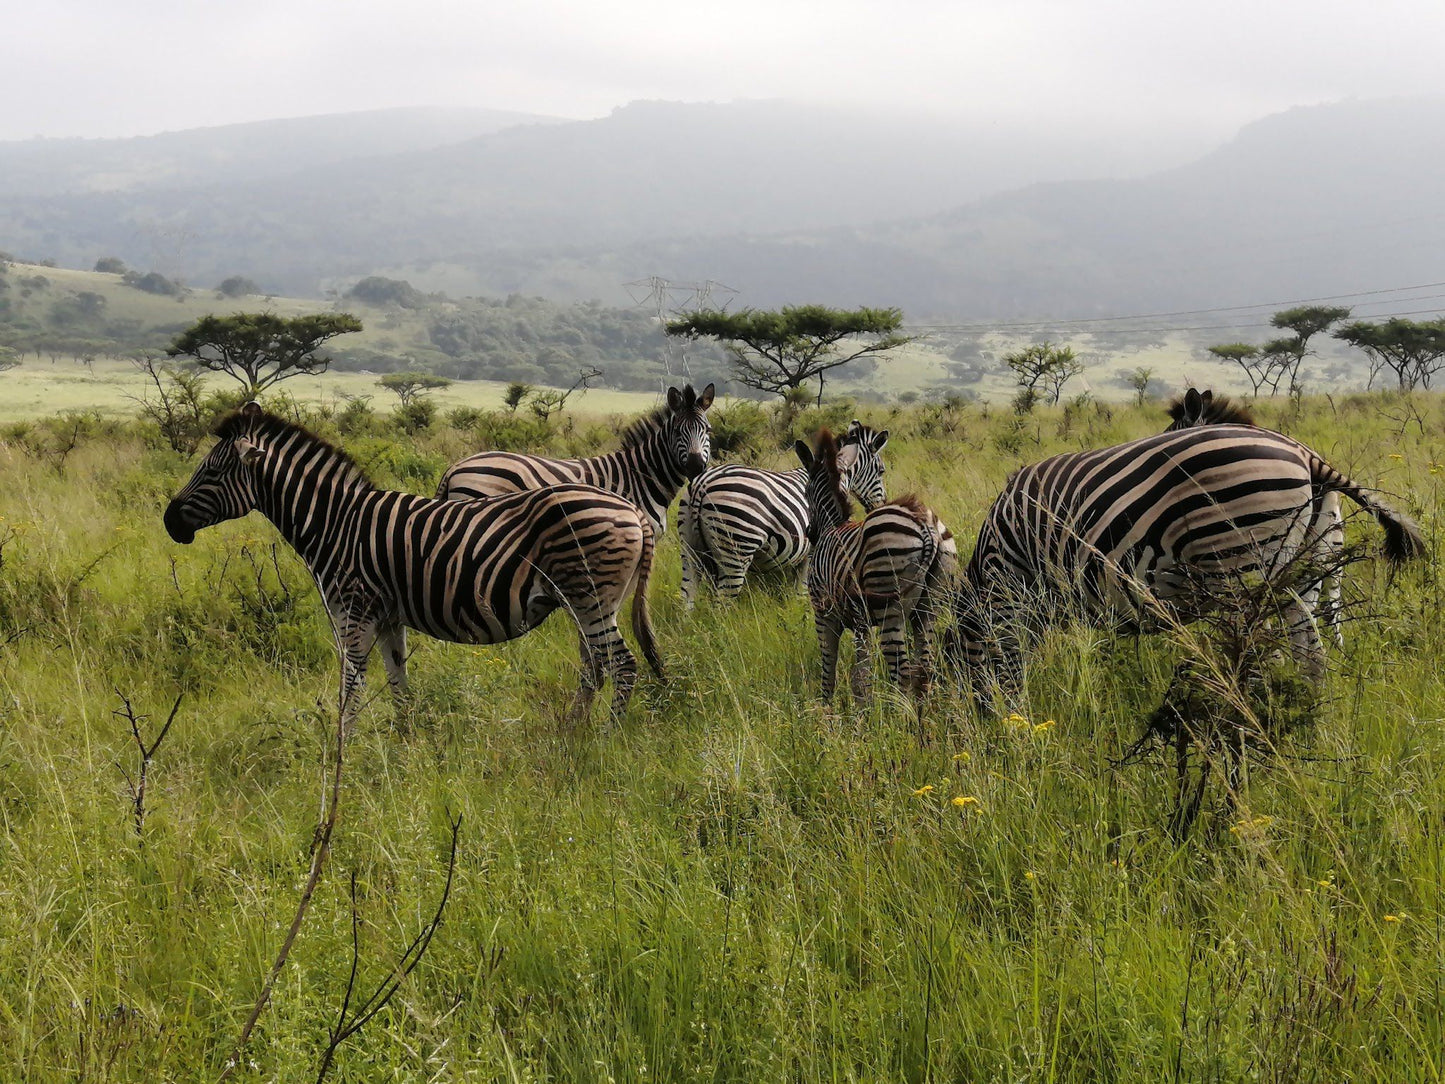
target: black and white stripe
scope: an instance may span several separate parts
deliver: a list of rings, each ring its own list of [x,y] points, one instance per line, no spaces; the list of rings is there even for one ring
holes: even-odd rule
[[[1330,630],[1337,647],[1343,649],[1343,611],[1344,521],[1341,498],[1337,491],[1329,490],[1315,494],[1307,531],[1310,560],[1318,574],[1300,585],[1301,597]],[[1209,389],[1201,392],[1191,386],[1183,395],[1172,400],[1166,409],[1172,421],[1165,431],[1170,432],[1201,425],[1230,424],[1255,425],[1255,419],[1247,407]]]
[[[568,482],[584,483],[619,494],[644,511],[657,535],[666,531],[667,510],[685,482],[703,472],[709,459],[711,429],[706,413],[714,399],[714,385],[710,384],[699,394],[689,385],[668,390],[666,407],[632,424],[622,435],[622,448],[608,455],[566,460],[499,451],[482,452],[456,462],[443,474],[436,496],[445,499],[469,499],[515,492]]]
[[[1278,576],[1306,549],[1316,500],[1328,491],[1344,494],[1370,512],[1386,530],[1386,555],[1398,562],[1424,551],[1419,529],[1298,442],[1268,430],[1238,425],[1205,425],[1167,433],[1100,450],[1059,455],[1015,472],[987,515],[954,605],[958,639],[980,697],[996,690],[1011,698],[1021,689],[1024,636],[1069,615],[1100,624],[1140,628],[1158,627],[1167,619],[1191,620],[1213,591],[1227,592],[1244,575]],[[1282,592],[1281,606],[1296,657],[1313,678],[1323,673],[1323,649],[1311,607],[1297,592]]]
[[[694,605],[700,578],[710,581],[721,598],[734,598],[740,593],[750,570],[803,571],[808,557],[806,469],[778,472],[736,464],[726,464],[708,469],[690,483],[679,508],[679,534],[682,544],[681,592],[689,610]],[[882,504],[886,497],[881,452],[890,435],[854,420],[839,444],[839,464],[843,484],[868,510]]]
[[[629,591],[633,596],[632,627],[653,670],[662,673],[647,606],[646,590],[654,552],[654,533],[645,516],[625,499],[589,485],[568,484],[480,501],[444,501],[376,488],[346,455],[304,429],[249,405],[220,424],[217,442],[164,513],[165,525],[173,540],[189,544],[198,530],[257,510],[270,519],[312,572],[333,625],[342,660],[342,714],[351,710],[371,649],[380,642],[391,686],[399,699],[405,695],[405,628],[446,640],[483,645],[523,636],[557,608],[566,609],[579,628],[583,670],[573,716],[583,718],[606,673],[614,677],[614,712],[625,710],[637,673],[637,663],[618,630],[618,614]]]
[[[877,625],[890,681],[900,685],[906,681],[919,697],[926,692],[932,671],[932,632],[945,586],[956,566],[957,554],[951,533],[932,511],[911,495],[870,510],[862,521],[852,521],[848,496],[841,484],[837,442],[826,429],[819,435],[816,453],[800,440],[794,448],[807,473],[806,489],[809,511],[808,537],[811,544],[807,580],[822,663],[822,696],[830,701],[835,690],[837,654],[844,629],[854,632],[856,660],[851,683],[855,697],[866,697],[870,682],[869,629]],[[905,649],[912,638],[911,660],[905,665]]]

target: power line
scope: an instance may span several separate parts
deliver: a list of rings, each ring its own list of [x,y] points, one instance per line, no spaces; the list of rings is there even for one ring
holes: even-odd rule
[[[1415,285],[1265,303],[1115,316],[1073,319],[963,323],[959,324],[908,324],[910,329],[955,331],[1050,329],[1109,323],[1194,316],[1234,312],[1243,313],[1263,309],[1280,309],[1308,304],[1402,293],[1445,286],[1445,280]],[[1445,295],[1428,295],[1428,297],[1396,297],[1395,302],[1418,301]],[[1271,326],[1255,324],[1231,325],[1245,327]],[[1195,330],[1188,328],[1162,328],[1156,330]],[[1393,315],[1411,315],[1406,312]]]

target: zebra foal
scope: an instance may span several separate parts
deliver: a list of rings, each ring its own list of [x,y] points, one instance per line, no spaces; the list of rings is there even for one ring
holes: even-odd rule
[[[800,440],[794,448],[807,473],[806,492],[809,514],[807,537],[811,545],[807,580],[822,663],[822,696],[831,702],[836,684],[837,655],[843,630],[853,630],[856,660],[850,683],[855,697],[862,699],[868,695],[871,672],[868,641],[870,627],[879,626],[881,645],[890,681],[901,686],[907,677],[911,689],[920,699],[927,691],[932,669],[932,635],[939,597],[957,562],[956,546],[948,528],[916,497],[908,496],[870,510],[861,522],[852,520],[850,502],[841,480],[838,442],[826,428],[819,434],[816,452]],[[912,657],[905,666],[905,648],[912,637]]]
[[[481,645],[524,636],[557,608],[566,609],[578,626],[583,664],[581,682],[571,713],[574,721],[584,719],[606,673],[614,678],[613,712],[625,710],[637,675],[637,663],[618,630],[618,614],[629,591],[633,596],[632,626],[648,662],[660,677],[662,669],[649,616],[646,591],[654,553],[654,533],[645,516],[623,498],[587,485],[568,484],[480,501],[444,501],[376,488],[348,456],[319,437],[250,403],[217,426],[218,441],[165,511],[164,524],[173,541],[189,545],[198,530],[258,510],[272,522],[311,570],[329,615],[341,658],[340,702],[343,719],[352,709],[372,648],[380,643],[391,689],[400,702],[406,693],[406,628],[444,640]]]
[[[1279,582],[1281,615],[1290,634],[1292,652],[1312,680],[1324,675],[1324,654],[1310,598],[1286,582],[1293,562],[1318,541],[1311,531],[1320,499],[1335,492],[1349,497],[1372,514],[1386,530],[1385,553],[1395,563],[1422,554],[1424,545],[1418,526],[1343,475],[1308,448],[1286,436],[1252,426],[1219,424],[1193,426],[1105,449],[1059,455],[1015,471],[989,511],[955,600],[954,655],[961,655],[981,703],[997,690],[1008,701],[1022,690],[1025,637],[1072,616],[1100,625],[1146,630],[1196,618],[1209,610],[1211,594],[1226,594],[1244,577]]]
[[[656,535],[666,532],[667,509],[685,482],[703,472],[709,459],[711,426],[706,413],[714,401],[715,387],[709,383],[700,395],[690,386],[668,389],[666,406],[635,422],[623,432],[620,450],[605,455],[565,460],[527,454],[493,451],[482,452],[453,463],[442,476],[436,497],[454,500],[493,496],[570,482],[582,483],[617,493],[644,511]]]
[[[750,570],[805,570],[809,549],[805,468],[776,472],[731,463],[707,469],[690,483],[679,508],[678,520],[682,563],[681,590],[687,609],[694,608],[699,577],[710,581],[721,599],[737,598]],[[881,452],[889,437],[888,430],[878,431],[855,420],[838,443],[841,482],[867,510],[882,504],[886,498]]]

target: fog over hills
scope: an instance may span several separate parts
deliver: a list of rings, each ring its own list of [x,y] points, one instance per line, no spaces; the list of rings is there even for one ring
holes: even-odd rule
[[[398,108],[365,112],[293,118],[164,133],[125,139],[36,139],[0,143],[0,196],[27,196],[128,191],[148,188],[245,182],[292,173],[305,167],[379,155],[416,153],[523,124],[556,122],[555,118],[494,110],[455,108]]]
[[[408,278],[424,289],[626,301],[624,282],[648,275],[724,281],[753,305],[805,300],[900,305],[913,317],[1077,316],[1247,303],[1441,279],[1436,255],[1445,239],[1445,213],[1437,210],[1435,177],[1445,156],[1445,99],[1413,99],[1304,107],[1258,121],[1215,150],[1207,134],[1020,130],[765,102],[727,104],[635,103],[599,120],[538,124],[535,118],[456,111],[400,111],[212,129],[133,140],[0,143],[0,249],[83,267],[104,253],[202,285],[239,272],[273,289],[305,294],[374,272]]]

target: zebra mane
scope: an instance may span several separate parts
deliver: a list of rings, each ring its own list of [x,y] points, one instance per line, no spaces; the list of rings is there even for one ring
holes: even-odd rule
[[[852,502],[844,485],[838,460],[839,454],[839,442],[826,426],[819,433],[816,454],[816,460],[827,485],[828,492],[836,503],[836,507],[844,522],[851,521],[853,513]]]
[[[621,447],[625,449],[640,447],[644,445],[657,433],[663,430],[672,413],[669,407],[664,406],[629,423],[621,435]]]
[[[223,417],[213,428],[213,434],[220,439],[259,436],[273,440],[294,437],[312,446],[325,450],[329,457],[342,463],[347,481],[355,481],[374,488],[374,484],[359,464],[343,449],[301,425],[265,411],[249,412],[239,408]]]
[[[1232,400],[1229,396],[1207,390],[1202,393],[1203,411],[1199,419],[1191,423],[1199,425],[1232,424],[1255,425],[1256,421],[1251,411],[1247,407]],[[1186,420],[1186,395],[1179,395],[1172,399],[1166,409],[1170,418],[1176,423]]]

